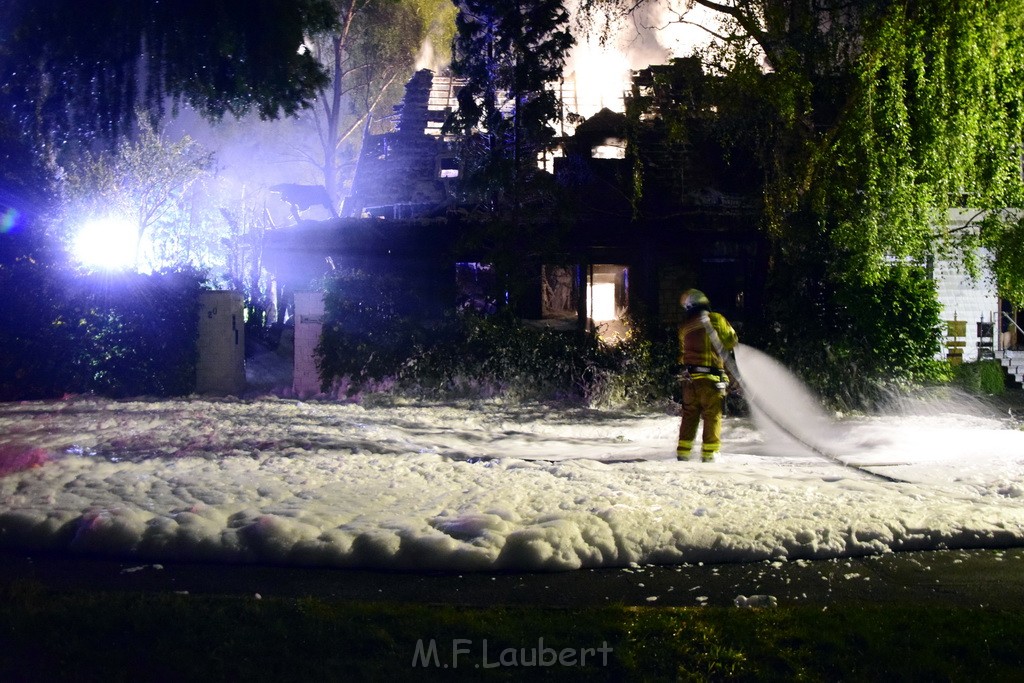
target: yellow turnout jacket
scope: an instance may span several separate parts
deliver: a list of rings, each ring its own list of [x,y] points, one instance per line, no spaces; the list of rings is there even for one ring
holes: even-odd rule
[[[723,359],[719,357],[699,315],[694,315],[679,325],[678,329],[679,349],[679,363],[688,369],[692,378],[716,378],[720,374],[725,379]],[[738,342],[738,336],[729,322],[720,314],[712,312],[709,315],[711,324],[718,336],[725,350],[731,350]],[[706,372],[695,371],[694,368],[713,368],[719,372]]]

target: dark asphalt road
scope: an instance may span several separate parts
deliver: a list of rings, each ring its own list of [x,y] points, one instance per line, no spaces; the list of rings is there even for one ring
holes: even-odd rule
[[[652,566],[550,573],[506,573],[420,574],[337,569],[188,563],[149,563],[7,551],[0,553],[0,587],[27,580],[57,591],[132,591],[290,598],[310,596],[326,600],[442,604],[472,606],[512,605],[517,606],[580,607],[613,604],[664,606],[732,606],[738,596],[773,596],[779,605],[920,605],[1015,608],[1024,607],[1024,548],[997,550],[909,552],[862,558],[743,564]]]

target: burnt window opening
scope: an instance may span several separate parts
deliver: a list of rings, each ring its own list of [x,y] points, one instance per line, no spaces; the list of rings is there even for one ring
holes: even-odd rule
[[[627,318],[629,306],[629,270],[627,266],[615,264],[594,264],[581,267],[560,265],[544,265],[541,272],[542,290],[541,294],[542,318],[550,323],[570,323],[574,326],[582,322],[589,329],[595,330],[603,341],[611,343],[626,337],[628,333]],[[584,299],[580,308],[580,296]]]
[[[588,269],[586,310],[590,325],[596,330],[599,338],[608,343],[615,343],[627,337],[629,331],[627,319],[629,298],[629,270],[627,266],[611,264],[595,264]]]
[[[628,310],[628,267],[623,265],[603,264],[595,264],[589,268],[587,283],[587,298],[586,305],[588,317],[596,323],[604,323],[621,320]]]
[[[458,159],[453,157],[440,158],[438,164],[438,177],[441,179],[451,179],[458,178],[460,171]]]
[[[556,265],[543,265],[542,270],[542,318],[548,320],[568,320],[575,321],[578,315],[578,291],[575,267]]]
[[[600,143],[591,147],[591,158],[596,159],[626,159],[626,141],[621,138],[607,138]]]
[[[456,306],[458,311],[471,311],[482,314],[492,314],[498,311],[498,302],[493,295],[496,290],[497,278],[492,264],[475,262],[457,262],[456,267]]]

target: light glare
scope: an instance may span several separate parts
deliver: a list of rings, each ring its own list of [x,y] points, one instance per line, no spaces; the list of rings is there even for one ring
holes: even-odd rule
[[[90,221],[82,226],[74,242],[73,253],[77,261],[88,267],[106,270],[117,270],[130,268],[134,265],[136,256],[137,236],[134,226],[122,218],[108,217]]]
[[[595,283],[588,286],[591,310],[591,319],[596,322],[603,322],[616,320],[618,316],[616,312],[615,291],[615,283]]]

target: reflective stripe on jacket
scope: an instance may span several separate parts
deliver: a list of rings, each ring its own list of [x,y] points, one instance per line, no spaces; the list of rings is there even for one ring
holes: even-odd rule
[[[683,322],[678,328],[679,348],[679,363],[684,366],[705,366],[724,370],[724,362],[717,354],[699,315],[695,315]],[[711,324],[725,349],[732,349],[738,342],[737,334],[731,325],[722,315],[713,312],[709,314]],[[718,373],[710,374],[690,372],[690,376],[694,378],[708,377],[718,379]],[[724,372],[720,373],[724,378]]]

